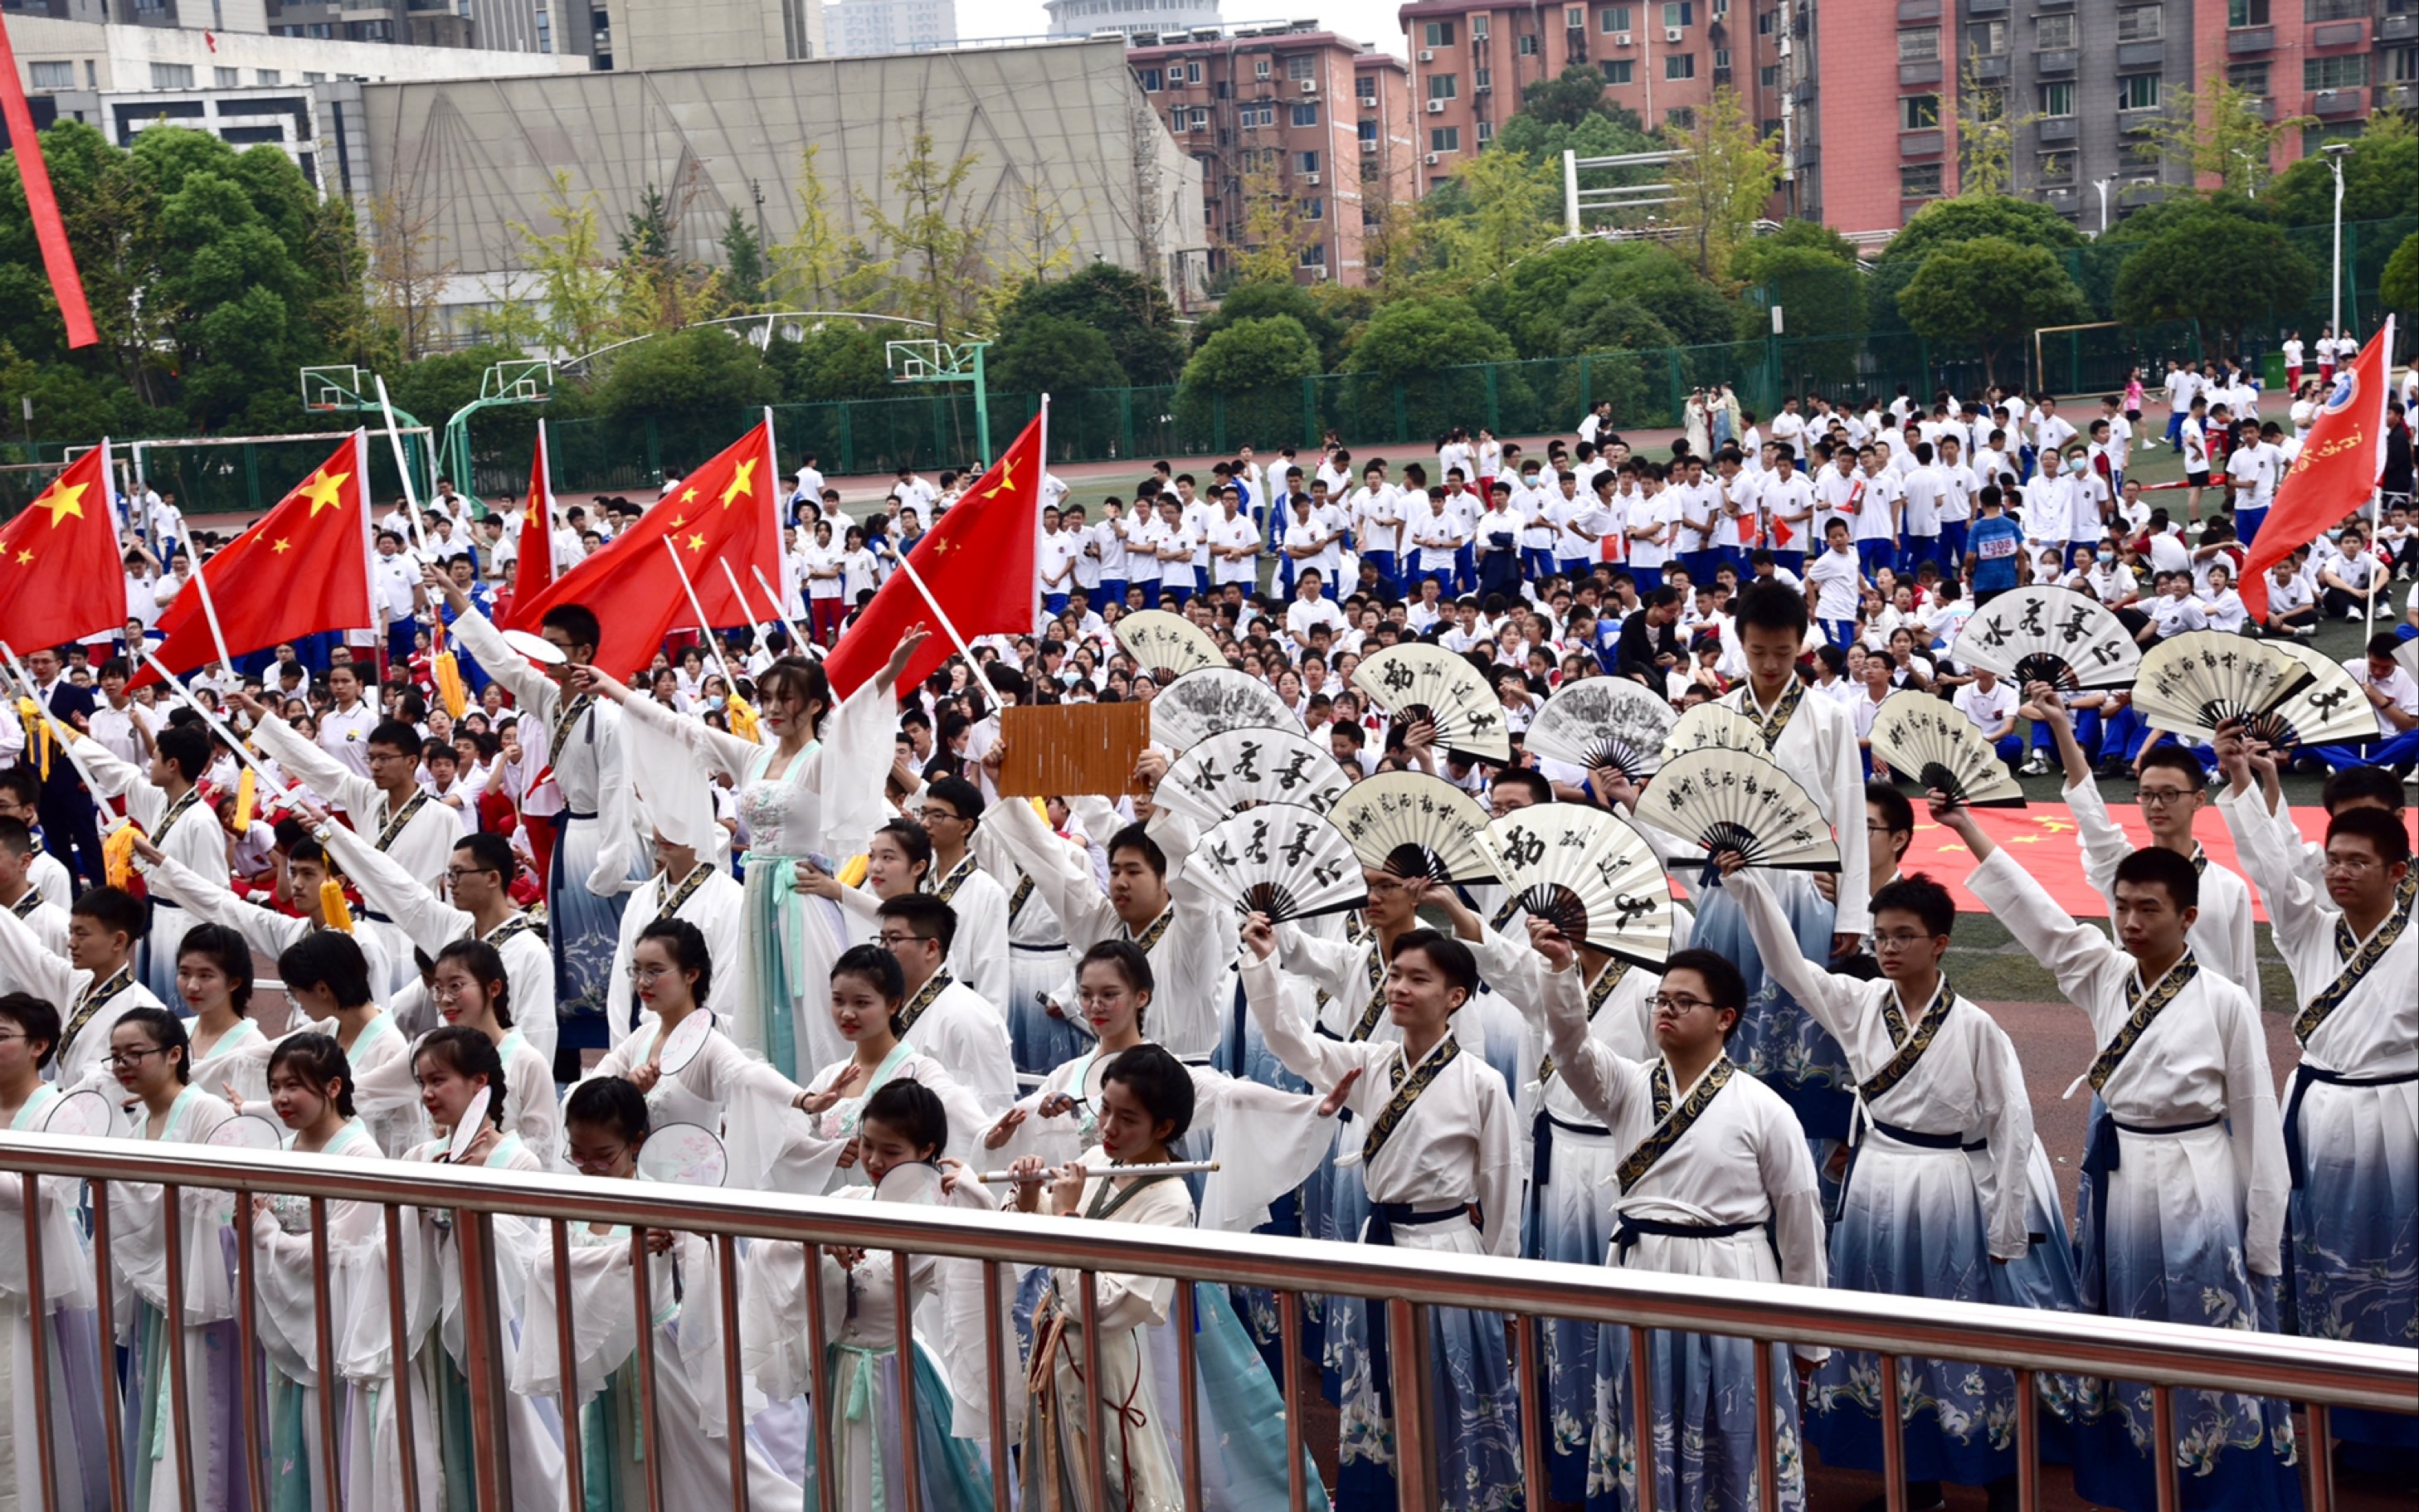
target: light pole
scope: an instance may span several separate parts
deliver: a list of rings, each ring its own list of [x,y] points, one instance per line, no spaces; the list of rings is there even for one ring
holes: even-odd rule
[[[2114,180],[2111,177],[2094,180],[2094,186],[2099,195],[2100,221],[2099,229],[2103,236],[2109,227],[2108,208],[2108,191]]]
[[[2331,276],[2331,324],[2339,341],[2344,334],[2341,312],[2342,215],[2344,193],[2343,164],[2351,145],[2344,142],[2329,142],[2323,147],[2334,179],[2333,220],[2333,248]]]

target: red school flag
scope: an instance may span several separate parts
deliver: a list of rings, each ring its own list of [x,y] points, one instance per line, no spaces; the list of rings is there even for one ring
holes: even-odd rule
[[[0,528],[0,640],[23,652],[122,629],[127,614],[125,578],[110,500],[110,447],[106,440],[68,465],[26,509]]]
[[[533,602],[552,581],[555,521],[545,422],[539,420],[525,505],[522,512],[512,592],[513,605]]]
[[[2391,315],[2350,366],[2337,369],[2334,383],[2296,456],[2279,482],[2275,498],[2242,564],[2239,592],[2253,622],[2264,621],[2268,609],[2267,573],[2273,566],[2372,500],[2383,464],[2386,413],[2390,391],[2387,368],[2395,327]]]
[[[967,640],[982,635],[1029,633],[1037,619],[1038,538],[1042,496],[1047,413],[1046,397],[1041,410],[994,464],[922,537],[905,559],[915,575],[901,569],[882,585],[859,619],[843,633],[824,664],[835,698],[845,698],[874,676],[916,624],[925,624],[934,632],[901,673],[899,687],[913,687],[940,667],[955,648],[939,622],[943,619]],[[916,579],[932,594],[929,603]]]
[[[367,456],[365,432],[357,430],[262,518],[200,565],[230,655],[238,656],[322,631],[356,629],[374,625],[368,562],[371,539],[364,485]],[[218,658],[201,589],[191,587],[175,595],[155,626],[163,639],[155,656],[173,673],[192,671]],[[148,663],[132,678],[132,687],[160,680]]]

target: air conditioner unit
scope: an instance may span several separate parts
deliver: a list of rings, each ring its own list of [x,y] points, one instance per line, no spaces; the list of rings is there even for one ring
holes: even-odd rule
[[[1321,174],[1317,171],[1307,171],[1298,175],[1298,179],[1301,184],[1307,186],[1317,186],[1322,182]]]
[[[1473,85],[1474,92],[1478,94],[1490,94],[1492,90],[1491,83],[1481,83]]]
[[[1434,51],[1429,49],[1422,49],[1417,52],[1417,61],[1421,63],[1428,63],[1434,61]]]
[[[1633,46],[1633,38],[1631,33],[1615,33],[1612,39],[1614,46],[1624,48]]]
[[[1440,98],[1425,101],[1425,109],[1427,114],[1442,114],[1445,107],[1445,101]]]
[[[1315,79],[1303,79],[1299,82],[1299,92],[1305,95],[1317,94],[1318,90],[1318,82]]]
[[[1425,155],[1425,163],[1432,166],[1441,162],[1441,153],[1430,151]]]
[[[1667,27],[1664,31],[1664,39],[1667,43],[1677,43],[1683,41],[1686,34],[1682,28],[1672,27]]]
[[[1330,275],[1329,270],[1322,266],[1313,268],[1309,270],[1311,283],[1319,283],[1327,281]]]

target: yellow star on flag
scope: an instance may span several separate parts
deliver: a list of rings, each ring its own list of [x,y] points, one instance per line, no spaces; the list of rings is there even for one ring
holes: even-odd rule
[[[701,551],[706,542],[706,537],[698,533],[693,533],[687,537],[688,549],[694,552]]]
[[[272,544],[272,552],[283,554],[290,548],[290,541],[285,538],[278,538]]]
[[[752,495],[752,474],[757,459],[750,458],[739,461],[736,465],[733,477],[723,492],[720,502],[727,509],[737,496],[743,494]]]
[[[1001,461],[999,481],[982,494],[985,499],[994,497],[1004,488],[1013,487],[1013,456],[1006,456]]]
[[[676,531],[686,526],[688,522],[684,515],[676,515],[670,522],[670,528]]]
[[[313,477],[296,491],[311,501],[310,517],[315,518],[323,508],[342,508],[342,486],[351,474],[341,472],[331,475],[322,468],[315,471]]]
[[[16,560],[19,564],[24,564],[31,563],[34,560],[34,553],[28,549],[21,549]]]
[[[72,517],[81,518],[84,515],[80,501],[87,487],[84,483],[53,487],[39,502],[39,506],[50,510],[52,528],[57,529],[66,517]]]
[[[680,502],[686,503],[694,501],[698,496],[695,487],[686,487],[680,496]]]

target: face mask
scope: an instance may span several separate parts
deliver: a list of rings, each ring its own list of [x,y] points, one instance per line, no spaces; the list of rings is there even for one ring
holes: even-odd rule
[[[2069,458],[2068,467],[2069,471],[2075,474],[2082,474],[2087,469],[2087,458],[2078,456]]]
[[[2097,553],[2097,561],[2103,565],[2111,564],[2114,559],[2114,552],[2107,550],[2103,550]]]

